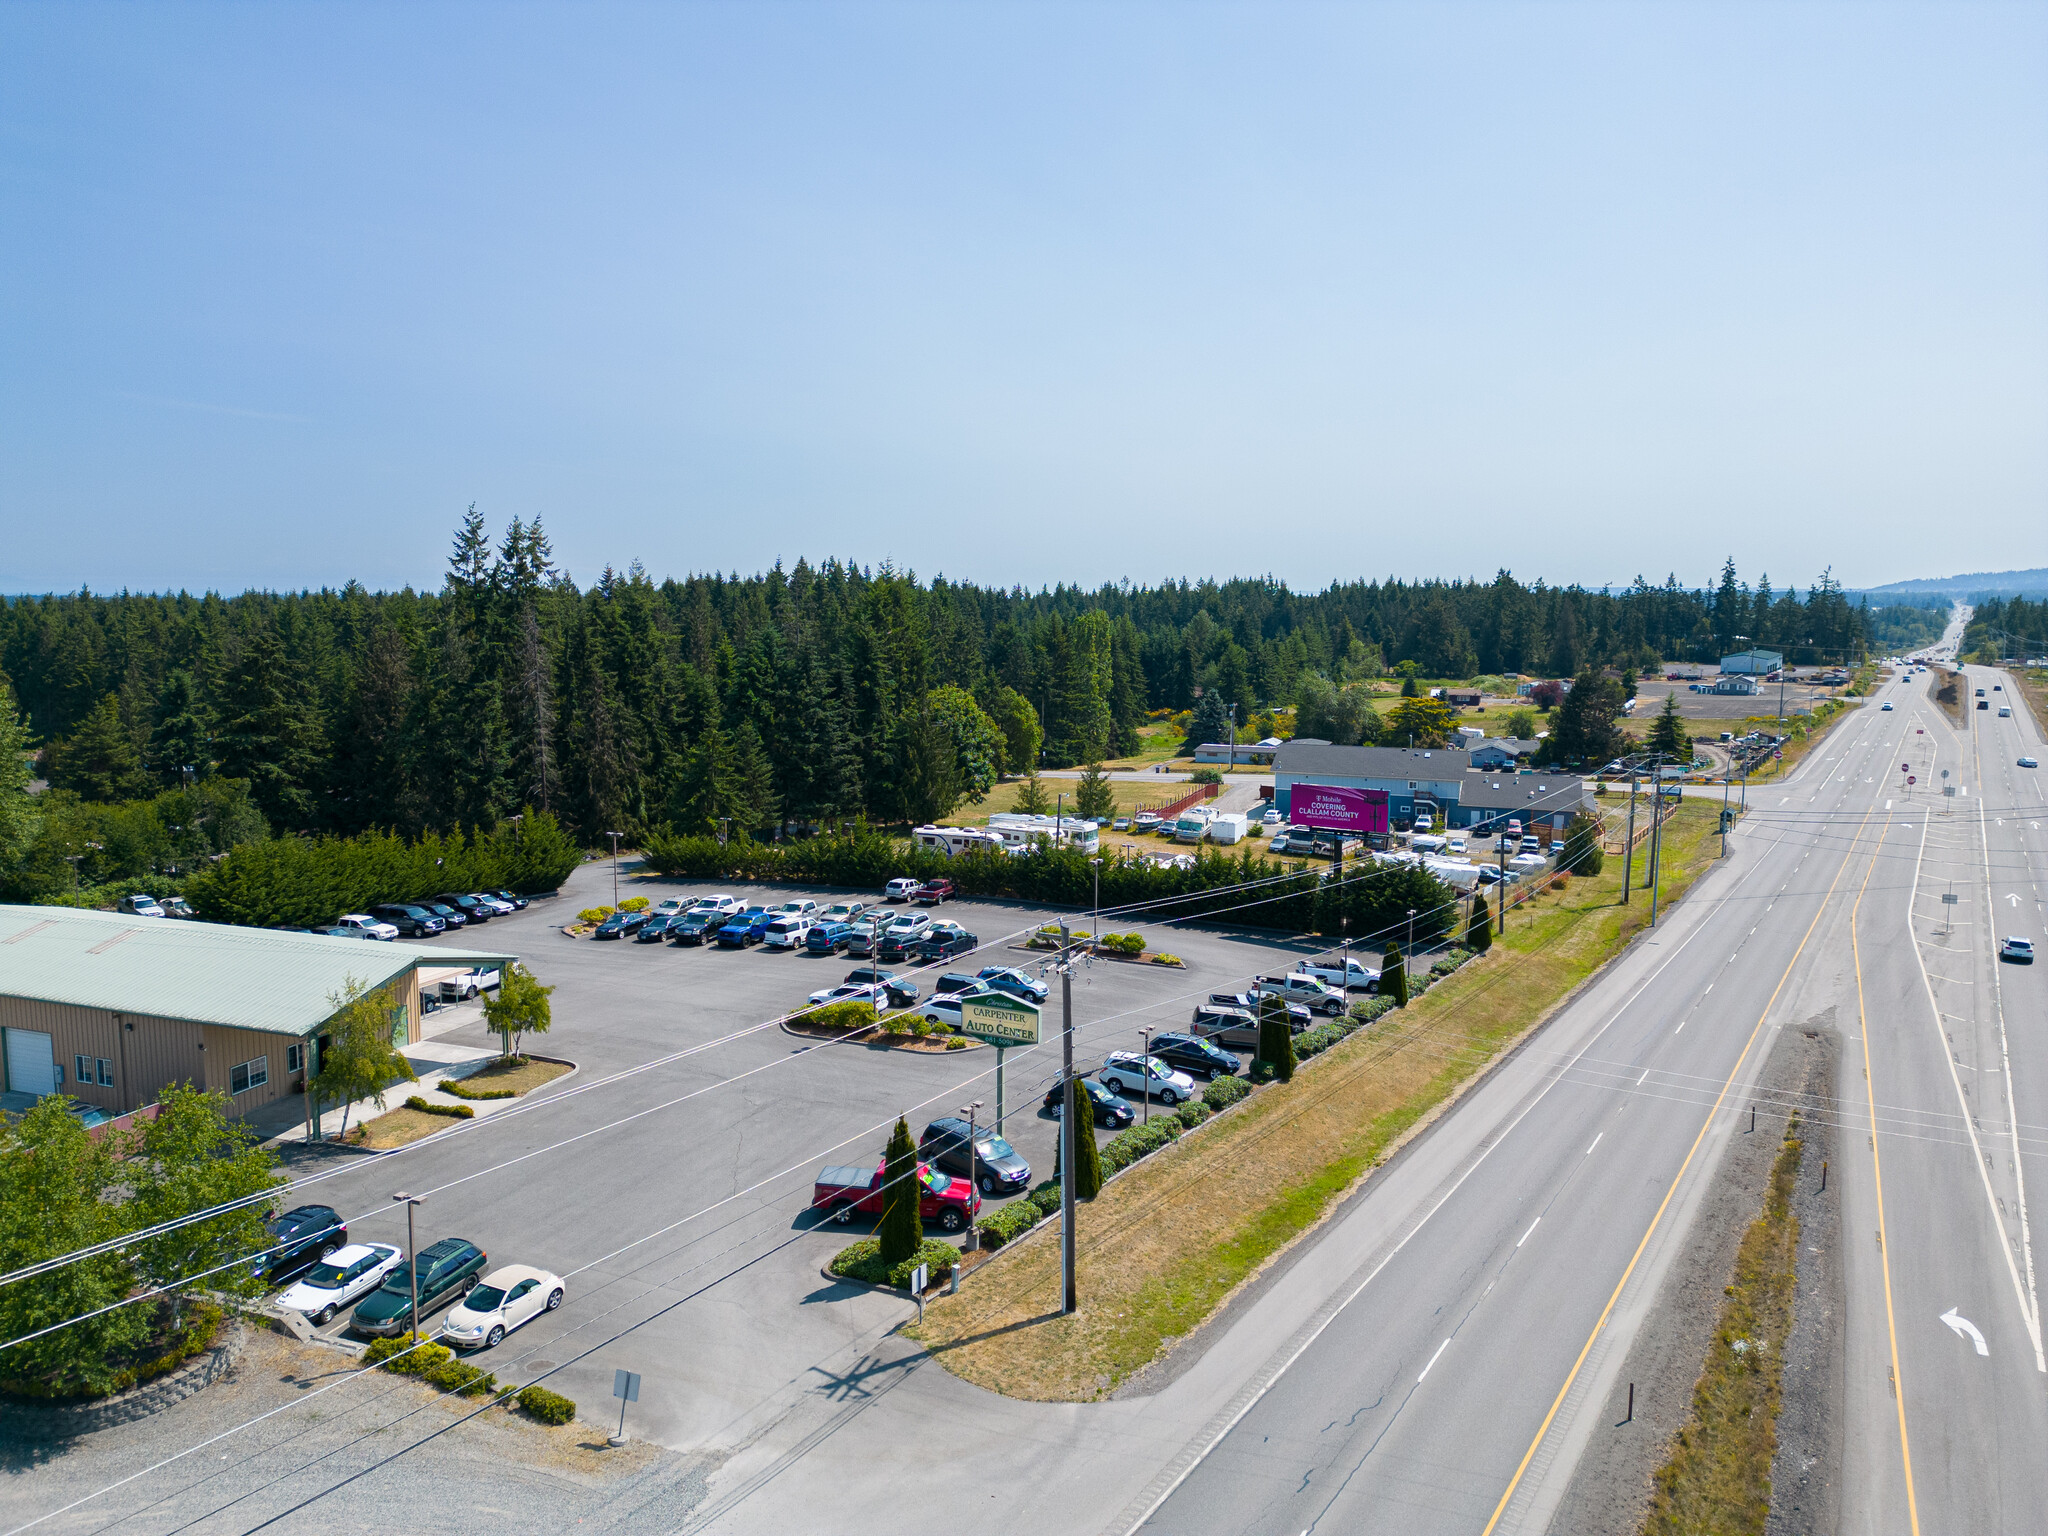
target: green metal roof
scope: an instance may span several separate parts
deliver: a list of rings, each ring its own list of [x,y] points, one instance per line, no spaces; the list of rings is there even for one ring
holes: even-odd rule
[[[63,907],[0,905],[0,996],[303,1036],[312,1035],[335,1012],[332,1000],[352,981],[368,990],[380,987],[418,966],[502,965],[518,958],[510,953],[283,932],[178,919],[150,918]]]

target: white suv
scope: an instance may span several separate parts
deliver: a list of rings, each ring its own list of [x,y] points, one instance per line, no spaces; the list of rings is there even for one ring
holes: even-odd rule
[[[1197,1086],[1190,1075],[1175,1070],[1159,1059],[1137,1053],[1120,1053],[1109,1055],[1098,1075],[1098,1080],[1117,1093],[1128,1096],[1150,1095],[1170,1108],[1195,1095]]]
[[[812,927],[812,921],[806,916],[790,914],[775,918],[768,927],[763,943],[767,947],[795,949],[803,946]]]
[[[395,940],[399,935],[397,927],[365,914],[351,914],[340,917],[335,925],[335,931],[342,932],[361,938],[386,941]]]
[[[2031,964],[2034,957],[2034,950],[2031,940],[2021,937],[2005,937],[2001,943],[2000,956],[2001,960],[2012,960],[2020,963]]]
[[[892,903],[907,902],[913,897],[922,882],[912,878],[901,877],[888,881],[883,892],[886,901]]]

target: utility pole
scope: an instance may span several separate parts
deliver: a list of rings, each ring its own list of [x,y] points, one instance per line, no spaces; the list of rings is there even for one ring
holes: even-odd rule
[[[1628,814],[1627,835],[1625,840],[1621,903],[1627,905],[1632,882],[1633,843],[1639,770],[1632,763],[1630,773],[1630,792]]]
[[[1064,922],[1061,931],[1062,1032],[1061,1127],[1061,1221],[1062,1314],[1071,1315],[1077,1311],[1075,1216],[1075,1173],[1081,1112],[1074,1101],[1073,1039],[1071,1000],[1070,935]]]
[[[969,1179],[970,1185],[978,1188],[978,1180],[976,1176],[976,1145],[978,1138],[976,1120],[979,1109],[983,1107],[984,1101],[977,1100],[962,1108],[968,1119],[970,1128],[969,1147],[970,1172]],[[978,1246],[978,1229],[970,1221],[963,1245],[963,1252],[975,1251]]]
[[[411,1308],[408,1326],[416,1344],[420,1338],[420,1318],[418,1302],[418,1253],[416,1241],[414,1215],[416,1207],[425,1201],[426,1195],[413,1195],[399,1191],[392,1196],[393,1201],[405,1203],[408,1229],[407,1266],[409,1271]]]
[[[1663,787],[1660,781],[1654,787],[1649,859],[1649,884],[1651,899],[1650,926],[1654,928],[1657,920],[1659,889]]]
[[[622,833],[615,831],[611,831],[604,834],[612,840],[612,873],[614,889],[614,908],[616,909],[619,901],[618,886],[618,843]]]

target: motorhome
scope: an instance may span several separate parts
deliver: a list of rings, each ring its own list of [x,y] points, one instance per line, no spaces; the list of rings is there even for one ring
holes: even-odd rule
[[[1214,813],[1205,808],[1195,807],[1182,812],[1175,822],[1175,841],[1183,843],[1198,843],[1204,840]]]
[[[1050,816],[1001,811],[988,818],[988,832],[1001,838],[1006,851],[1017,852],[1039,844],[1066,846],[1084,854],[1092,855],[1099,851],[1099,827],[1094,821],[1068,816]]]
[[[916,829],[914,837],[918,847],[952,857],[979,850],[1003,852],[1006,840],[1000,833],[977,828],[961,828],[926,825]]]

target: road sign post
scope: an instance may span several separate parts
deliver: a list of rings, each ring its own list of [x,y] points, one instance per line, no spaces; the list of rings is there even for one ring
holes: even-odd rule
[[[609,1444],[616,1447],[625,1444],[624,1430],[626,1405],[638,1399],[641,1379],[640,1374],[618,1369],[615,1373],[613,1396],[622,1401],[619,1431],[609,1439]]]
[[[920,1264],[913,1270],[910,1280],[910,1287],[917,1305],[919,1322],[922,1322],[924,1314],[924,1291],[928,1282],[928,1266]]]

